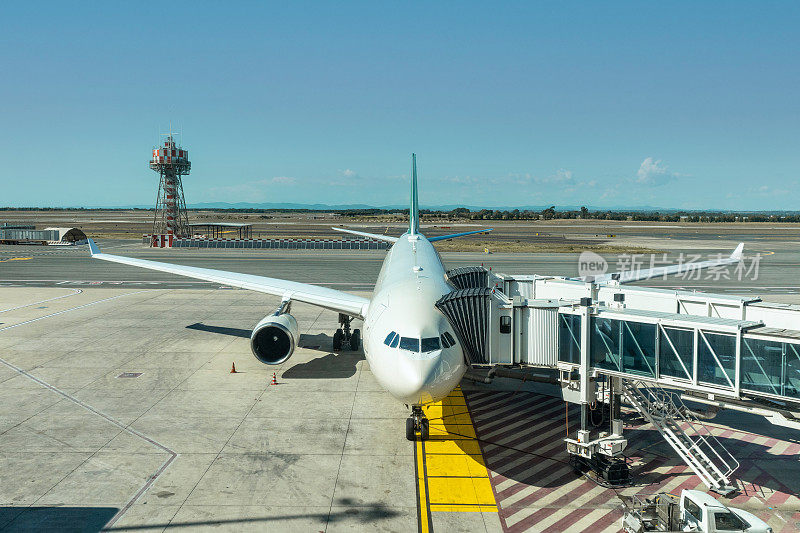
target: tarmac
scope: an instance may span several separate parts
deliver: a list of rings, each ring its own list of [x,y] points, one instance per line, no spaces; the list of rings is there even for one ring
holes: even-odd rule
[[[4,247],[0,247],[0,514],[0,530],[117,531],[205,530],[266,531],[619,531],[621,502],[616,494],[566,470],[562,438],[568,415],[563,403],[537,391],[507,391],[463,385],[447,399],[428,408],[432,439],[424,444],[408,442],[403,435],[407,410],[379,387],[361,352],[331,353],[331,335],[337,326],[335,314],[302,304],[292,305],[301,330],[300,348],[282,365],[268,368],[253,357],[248,344],[251,327],[280,304],[278,298],[89,259],[85,248]],[[714,430],[742,446],[741,493],[732,505],[747,508],[768,520],[776,532],[800,530],[800,440],[795,432],[735,414],[713,420]],[[110,253],[293,279],[368,295],[384,257],[380,251],[239,251],[145,249],[138,242],[110,241],[99,244]],[[763,239],[748,254],[763,252],[757,279],[673,279],[652,281],[649,285],[760,294],[767,300],[800,303],[800,287],[795,273],[800,257],[789,240]],[[694,488],[700,482],[653,439],[653,429],[630,423],[637,474],[646,482],[631,492]],[[576,274],[577,258],[564,254],[460,254],[442,256],[448,268],[480,264],[510,274]],[[706,254],[733,250],[735,240],[662,241],[672,257],[699,250]]]

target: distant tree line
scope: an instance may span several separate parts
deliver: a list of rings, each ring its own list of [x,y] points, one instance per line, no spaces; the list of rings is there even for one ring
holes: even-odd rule
[[[465,220],[548,220],[583,219],[623,221],[627,220],[638,221],[719,223],[750,222],[800,223],[800,211],[767,211],[747,212],[671,210],[666,212],[652,211],[599,210],[591,211],[587,208],[560,210],[553,206],[540,210],[496,210],[490,209],[472,210],[461,207],[448,211],[443,211],[420,209],[421,216],[428,219]],[[353,209],[333,209],[327,210],[305,209],[210,208],[198,209],[189,208],[190,212],[214,212],[232,214],[303,213],[329,213],[351,218],[374,217],[387,215],[408,216],[409,209],[385,209],[375,208]],[[0,207],[0,211],[22,211],[26,210],[47,211],[109,211],[120,210],[153,211],[153,208],[95,208],[73,207],[68,208],[48,207]]]
[[[611,210],[602,210],[590,211],[587,207],[582,207],[578,210],[557,210],[554,205],[540,211],[522,210],[497,210],[485,209],[474,211],[464,208],[458,208],[448,212],[432,211],[421,211],[421,214],[436,217],[444,217],[455,220],[459,219],[480,220],[543,220],[586,219],[623,221],[627,220],[638,221],[723,223],[742,222],[800,222],[800,212],[739,212],[681,211],[659,212]]]

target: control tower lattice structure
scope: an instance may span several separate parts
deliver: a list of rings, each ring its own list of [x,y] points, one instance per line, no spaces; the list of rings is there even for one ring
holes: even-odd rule
[[[182,177],[188,175],[192,166],[188,158],[188,151],[175,144],[173,135],[169,134],[164,142],[162,147],[154,148],[149,166],[154,171],[158,173],[160,177],[158,193],[155,206],[153,234],[168,234],[177,237],[184,237],[189,236],[190,231],[182,184]]]

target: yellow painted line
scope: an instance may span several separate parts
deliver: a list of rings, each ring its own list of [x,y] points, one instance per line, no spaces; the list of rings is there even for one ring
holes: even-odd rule
[[[30,260],[34,258],[32,257],[13,257],[15,258],[1,259],[0,258],[0,262],[20,261]]]
[[[432,512],[497,512],[497,508],[494,504],[489,506],[469,505],[448,505],[432,504],[430,508]]]
[[[439,402],[424,407],[424,411],[430,422],[430,438],[425,443],[423,448],[425,459],[423,466],[427,484],[428,505],[431,512],[497,512],[494,494],[463,394],[457,387],[448,397]]]

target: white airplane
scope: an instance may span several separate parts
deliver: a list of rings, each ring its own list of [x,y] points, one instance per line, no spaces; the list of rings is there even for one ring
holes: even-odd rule
[[[432,242],[491,231],[487,229],[427,238],[419,232],[419,216],[416,159],[412,153],[411,204],[408,231],[399,237],[368,233],[342,228],[331,229],[393,243],[385,258],[371,299],[309,284],[259,276],[157,262],[102,253],[90,238],[88,242],[92,258],[130,265],[252,290],[282,297],[282,303],[274,313],[261,320],[251,332],[251,348],[255,357],[265,364],[275,365],[283,363],[292,355],[299,338],[297,322],[290,313],[291,301],[303,302],[338,312],[341,327],[333,335],[333,349],[339,351],[346,342],[354,350],[358,349],[361,335],[358,329],[350,331],[351,318],[364,320],[363,348],[365,356],[378,382],[394,397],[411,408],[411,415],[406,422],[406,438],[414,441],[418,433],[423,440],[429,437],[429,425],[421,406],[443,399],[458,385],[468,366],[457,332],[435,305],[439,298],[457,289],[448,281],[444,266]],[[662,267],[624,278],[623,282],[682,272],[685,268],[670,269],[666,273]],[[741,244],[730,258],[704,263],[703,267],[739,262],[741,258]],[[608,275],[608,279],[620,280],[618,276]]]

